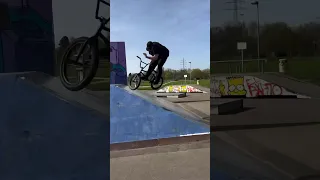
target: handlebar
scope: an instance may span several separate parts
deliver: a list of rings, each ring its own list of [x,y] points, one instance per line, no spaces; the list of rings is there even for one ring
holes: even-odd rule
[[[149,66],[149,63],[146,63],[142,61],[141,57],[137,56],[136,56],[140,61],[140,66],[141,68],[145,68],[148,64]],[[142,66],[142,62],[145,66],[144,67]]]
[[[100,2],[104,3],[106,5],[110,6],[110,3],[107,2],[103,0],[100,0]]]
[[[108,1],[102,0],[97,0],[96,12],[95,13],[95,18],[101,21],[105,18],[99,17],[100,2],[108,6],[110,6],[110,3],[106,2]],[[108,21],[111,19],[109,18],[107,21]]]

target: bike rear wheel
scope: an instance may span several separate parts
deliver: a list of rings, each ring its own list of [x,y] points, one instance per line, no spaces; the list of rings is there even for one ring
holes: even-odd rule
[[[154,84],[154,81],[155,80],[151,81],[151,87],[153,90],[157,90],[160,89],[163,84],[164,81],[162,77],[161,76],[158,84]]]
[[[73,91],[77,91],[81,90],[87,86],[92,80],[94,78],[98,68],[99,62],[99,52],[97,43],[95,39],[90,39],[86,37],[81,37],[74,40],[67,48],[63,56],[60,66],[60,79],[63,86],[69,90]],[[76,67],[76,72],[74,73],[77,77],[76,78],[80,81],[76,82],[71,82],[71,79],[75,79],[75,77],[71,78],[68,77],[68,68],[69,64],[74,67]],[[79,52],[77,52],[77,49],[80,45]],[[72,53],[76,52],[76,54]],[[78,57],[78,62],[77,60]]]
[[[135,90],[138,89],[141,83],[141,75],[139,73],[135,73],[137,74],[134,74],[130,77],[129,82],[129,87],[131,90]]]

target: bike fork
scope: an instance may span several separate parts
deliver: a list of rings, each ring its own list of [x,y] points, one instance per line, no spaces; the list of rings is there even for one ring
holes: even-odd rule
[[[81,46],[80,51],[76,59],[76,62],[77,64],[80,58],[80,55],[82,55],[85,49],[86,45],[90,44],[88,45],[92,46],[95,42],[96,43],[97,38],[96,37],[92,37],[90,38]]]
[[[81,46],[80,51],[77,55],[76,62],[77,64],[79,61],[80,57],[83,53],[86,45],[89,40],[88,40]]]

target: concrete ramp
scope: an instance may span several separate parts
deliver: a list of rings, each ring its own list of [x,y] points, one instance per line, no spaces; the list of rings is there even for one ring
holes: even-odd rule
[[[59,98],[72,104],[76,106],[79,105],[86,108],[91,111],[94,110],[100,113],[105,115],[106,118],[109,118],[109,97],[108,92],[102,91],[104,92],[99,92],[91,91],[86,89],[79,91],[69,91],[65,88],[62,85],[59,78],[50,76],[46,74],[38,72],[31,72],[27,73],[20,73],[15,75],[21,79],[34,84],[46,91],[47,91]]]
[[[207,125],[189,119],[171,111],[169,111],[160,106],[156,102],[145,100],[148,98],[131,93],[121,86],[111,85],[110,88],[110,111],[111,109],[110,119],[111,133],[110,131],[111,150],[119,150],[135,148],[162,144],[166,144],[170,142],[180,142],[180,140],[184,141],[188,138],[192,136],[196,137],[208,139],[210,130]]]
[[[170,102],[165,99],[167,98],[159,98],[155,95],[159,93],[154,93],[155,92],[151,91],[152,93],[147,93],[140,91],[134,90],[133,92],[128,86],[120,85],[115,85],[115,86],[124,90],[128,92],[127,93],[131,94],[147,101],[150,103],[168,111],[174,112],[176,114],[185,118],[185,119],[189,119],[195,121],[201,121],[198,117],[187,111],[180,106],[175,103]],[[185,99],[183,98],[170,98],[173,99]],[[178,93],[170,93],[173,94],[180,94]]]
[[[206,92],[192,86],[188,85],[169,85],[171,86],[167,86],[157,91],[157,93],[206,93]]]
[[[285,88],[278,84],[271,82],[252,76],[244,76],[239,75],[235,76],[211,76],[211,89],[210,96],[214,98],[219,97],[235,97],[258,98],[270,98],[274,97],[279,98],[309,98],[309,97],[294,92]]]
[[[90,95],[84,92],[79,92],[77,97],[75,94],[69,94],[67,90],[62,89],[54,78],[40,73],[30,72],[32,73],[8,74],[0,75],[0,111],[1,115],[0,122],[0,134],[1,140],[0,147],[1,151],[0,156],[1,161],[0,166],[0,179],[22,179],[26,180],[55,179],[108,179],[110,175],[108,171],[109,167],[108,160],[109,142],[109,123],[107,119],[107,113],[101,113],[103,105],[107,112],[108,106],[104,106],[109,101],[106,98],[105,103],[99,102]],[[88,100],[89,104],[85,105],[84,100]],[[49,86],[56,83],[57,87]]]

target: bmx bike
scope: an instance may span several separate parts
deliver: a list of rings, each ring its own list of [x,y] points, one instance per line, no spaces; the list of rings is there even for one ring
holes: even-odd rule
[[[131,90],[135,90],[139,88],[142,80],[142,78],[146,73],[147,71],[143,70],[150,64],[142,61],[142,60],[138,55],[137,57],[140,61],[140,67],[141,69],[139,73],[132,74],[129,79],[129,87]],[[154,81],[156,77],[158,74],[158,72],[154,70],[151,74],[149,78],[150,85],[152,89],[156,90],[160,88],[162,86],[163,82],[163,78],[161,77],[160,76],[160,80],[158,84],[154,84]]]
[[[95,18],[100,21],[100,25],[98,29],[94,35],[90,37],[81,37],[76,39],[67,47],[60,64],[60,80],[64,87],[72,91],[78,91],[86,87],[93,79],[96,74],[99,64],[99,47],[98,42],[100,37],[107,47],[108,51],[110,48],[110,40],[102,34],[102,30],[110,32],[110,29],[106,25],[110,22],[110,18],[107,19],[99,16],[100,2],[110,7],[110,4],[104,0],[97,0],[97,4],[95,14]],[[76,68],[76,72],[72,74],[73,76],[72,78],[68,78],[67,73],[67,69],[69,65]],[[70,81],[73,79],[78,79],[78,82],[74,83]],[[110,58],[109,52],[107,59],[111,59]],[[86,72],[84,71],[89,70]]]

